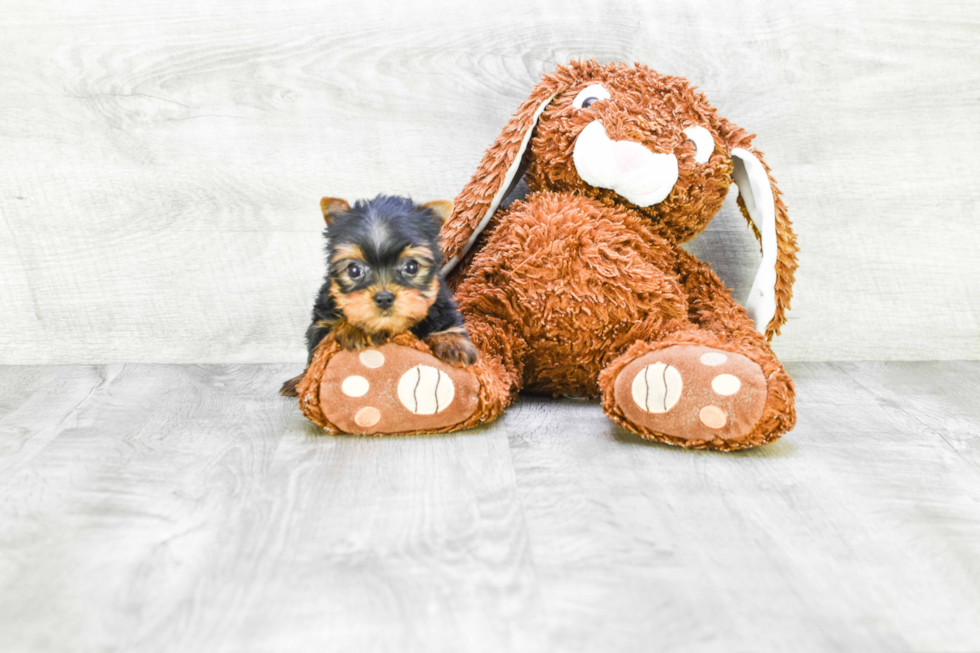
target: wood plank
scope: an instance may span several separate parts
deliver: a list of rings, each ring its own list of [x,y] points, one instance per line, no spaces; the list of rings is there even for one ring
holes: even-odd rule
[[[611,425],[591,403],[528,398],[505,416],[549,627],[559,651],[593,650],[966,651],[980,647],[980,475],[943,440],[941,423],[922,428],[933,417],[914,402],[900,406],[867,390],[868,378],[887,378],[895,386],[930,394],[934,383],[976,390],[977,364],[917,366],[853,365],[797,364],[791,367],[798,387],[799,425],[775,445],[736,454],[689,452],[643,441]],[[974,433],[980,421],[974,400],[952,397],[944,401],[971,416]]]
[[[277,6],[255,0],[209,2],[93,0],[59,3],[13,0],[0,15],[0,152],[0,363],[213,362],[303,361],[302,335],[322,271],[318,198],[325,194],[355,198],[386,192],[410,193],[421,199],[454,196],[471,175],[481,154],[541,74],[574,57],[636,61],[695,80],[724,115],[755,133],[784,191],[803,246],[794,307],[776,351],[786,360],[979,359],[980,355],[980,287],[973,282],[979,245],[980,186],[974,164],[980,141],[974,118],[980,97],[980,53],[975,46],[980,4],[963,2],[781,3],[772,0],[741,6],[702,2],[637,3],[502,0],[495,3],[291,3]],[[717,266],[740,298],[746,294],[759,253],[730,204],[694,249]]]
[[[124,365],[104,369],[105,380],[66,421],[44,413],[8,413],[2,427],[54,431],[45,448],[5,479],[0,518],[0,636],[5,651],[121,650],[138,651],[399,650],[403,651],[514,650],[536,648],[539,601],[504,431],[497,426],[454,437],[383,439],[325,437],[302,417],[294,403],[275,395],[279,383],[293,370],[286,366],[164,366]],[[0,367],[0,378],[24,378],[23,370]]]
[[[839,367],[875,396],[877,401],[885,403],[906,419],[910,426],[916,425],[925,432],[940,436],[980,473],[980,370],[980,366],[967,362],[904,362],[885,365],[865,363],[842,363]]]
[[[105,381],[104,372],[101,368],[89,366],[0,366],[0,488],[15,477],[17,470],[22,468],[38,455],[61,430],[73,422],[75,414]]]
[[[980,423],[975,396],[979,363],[810,364],[792,365],[799,395],[799,425],[775,445],[737,454],[691,452],[642,441],[611,425],[594,402],[526,397],[491,427],[451,436],[380,439],[323,436],[274,391],[292,366],[194,366],[0,367],[0,519],[0,639],[4,651],[118,650],[137,651],[391,650],[408,651],[770,650],[967,651],[980,648],[980,474],[967,450]]]

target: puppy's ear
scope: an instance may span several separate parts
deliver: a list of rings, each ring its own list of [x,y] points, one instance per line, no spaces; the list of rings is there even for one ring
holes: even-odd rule
[[[444,251],[447,261],[442,270],[447,274],[473,245],[506,195],[520,181],[524,156],[539,119],[554,97],[576,82],[573,76],[557,73],[546,77],[534,87],[529,98],[523,102],[496,140],[487,150],[472,179],[456,198],[451,218],[444,224],[441,233]]]
[[[329,225],[336,217],[350,210],[350,204],[345,200],[339,198],[327,197],[323,197],[320,202],[321,211],[322,211],[325,223]]]
[[[442,224],[445,224],[451,216],[453,208],[453,202],[446,200],[434,200],[420,205],[424,208],[429,209]]]

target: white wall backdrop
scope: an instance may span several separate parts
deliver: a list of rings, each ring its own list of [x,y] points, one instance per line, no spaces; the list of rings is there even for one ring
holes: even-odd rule
[[[382,191],[451,199],[468,179],[482,153],[541,74],[574,57],[637,61],[694,80],[725,116],[755,133],[786,197],[803,248],[793,309],[775,348],[784,360],[980,358],[980,165],[980,4],[963,2],[654,2],[519,0],[484,2],[293,2],[166,0],[83,2],[5,1],[0,27],[0,363],[113,362],[259,362],[304,360],[302,335],[322,272],[319,196],[329,194],[353,199]],[[740,295],[746,292],[759,254],[731,202],[693,249],[713,262]]]

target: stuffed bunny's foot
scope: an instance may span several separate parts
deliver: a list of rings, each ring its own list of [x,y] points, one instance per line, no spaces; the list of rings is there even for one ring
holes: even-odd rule
[[[644,437],[687,447],[726,449],[738,449],[758,443],[746,440],[762,419],[767,396],[766,379],[759,365],[741,354],[698,345],[673,345],[641,355],[621,369],[612,388],[614,407],[611,413],[622,425]]]
[[[387,434],[438,431],[463,422],[473,414],[478,405],[479,380],[468,368],[450,366],[429,354],[412,348],[389,343],[379,347],[353,351],[338,351],[328,362],[320,380],[319,393],[321,409],[324,417],[341,432],[355,434]]]

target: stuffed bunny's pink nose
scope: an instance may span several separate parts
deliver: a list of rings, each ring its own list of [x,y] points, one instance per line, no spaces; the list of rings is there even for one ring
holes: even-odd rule
[[[646,152],[643,147],[631,142],[620,141],[615,143],[613,150],[613,158],[616,165],[620,172],[628,172],[644,165]]]

